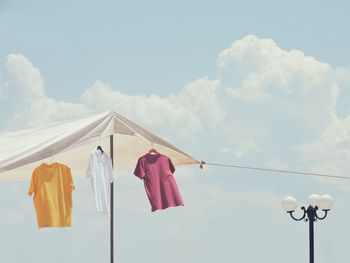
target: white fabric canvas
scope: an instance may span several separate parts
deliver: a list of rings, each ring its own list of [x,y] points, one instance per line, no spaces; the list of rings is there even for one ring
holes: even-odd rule
[[[111,186],[110,185],[114,180],[112,164],[110,157],[106,153],[96,149],[91,152],[87,172],[87,178],[90,178],[92,188],[94,195],[96,206],[97,211],[103,213],[110,215],[110,190]]]
[[[101,145],[110,156],[110,136],[113,135],[114,139],[114,147],[113,153],[119,160],[113,168],[119,170],[132,169],[136,166],[137,159],[151,148],[155,148],[160,152],[170,157],[175,165],[200,163],[197,160],[190,156],[156,135],[124,117],[116,112],[108,112],[73,121],[52,124],[47,126],[38,127],[31,129],[5,133],[0,133],[0,181],[6,181],[21,180],[25,179],[29,180],[32,170],[42,162],[50,162],[52,157],[56,161],[67,164],[75,174],[85,175],[90,153],[97,145]]]

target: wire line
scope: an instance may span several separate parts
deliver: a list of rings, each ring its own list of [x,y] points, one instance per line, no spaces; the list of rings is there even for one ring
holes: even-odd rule
[[[199,164],[202,169],[204,165],[208,165],[225,167],[243,169],[256,170],[261,171],[278,172],[283,173],[296,174],[312,176],[325,177],[331,178],[346,179],[350,180],[350,177],[341,176],[337,176],[333,175],[316,173],[304,172],[287,170],[277,169],[261,168],[257,167],[243,166],[227,164],[214,163],[210,163],[203,161]]]

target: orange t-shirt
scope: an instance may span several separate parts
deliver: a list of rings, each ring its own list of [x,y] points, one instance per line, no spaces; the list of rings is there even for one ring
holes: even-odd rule
[[[66,227],[71,226],[72,208],[72,192],[74,189],[74,184],[70,168],[63,164],[57,162],[50,164],[44,163],[34,169],[28,193],[30,195],[34,194],[33,200],[36,212],[38,226],[39,228],[46,227]]]

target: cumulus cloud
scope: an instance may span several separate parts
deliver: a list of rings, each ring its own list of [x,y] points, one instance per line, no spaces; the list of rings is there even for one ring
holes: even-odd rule
[[[6,59],[5,66],[4,82],[0,87],[0,91],[2,103],[2,114],[7,114],[8,120],[4,125],[6,129],[14,129],[26,127],[31,127],[56,121],[65,120],[87,115],[92,112],[81,104],[60,101],[47,97],[45,93],[44,82],[40,72],[27,58],[20,54],[9,54]]]
[[[0,86],[1,100],[16,101],[18,106],[12,106],[8,126],[31,126],[40,123],[66,119],[112,109],[151,128],[166,127],[168,136],[183,136],[189,140],[196,138],[205,142],[200,149],[215,157],[216,154],[225,154],[228,160],[252,160],[261,165],[284,167],[286,169],[321,169],[320,163],[328,167],[338,166],[343,168],[334,172],[345,174],[349,161],[350,116],[346,114],[341,117],[337,111],[338,101],[344,94],[345,87],[349,82],[349,70],[345,68],[337,69],[306,54],[299,50],[283,50],[271,39],[263,39],[253,35],[249,35],[232,43],[230,47],[219,53],[217,61],[217,78],[213,79],[204,76],[189,83],[176,93],[165,97],[143,94],[124,94],[103,81],[97,81],[82,94],[80,103],[58,101],[45,95],[44,82],[40,73],[24,56],[16,54],[8,55],[6,63],[5,81]]]
[[[33,101],[30,106],[23,109],[14,113],[11,118],[6,125],[8,129],[15,129],[23,127],[33,127],[54,122],[58,122],[87,116],[94,111],[92,111],[79,104],[60,101],[56,101],[55,99],[51,98],[44,97]]]
[[[146,124],[152,126],[164,125],[177,131],[184,135],[196,134],[207,128],[212,129],[216,129],[222,126],[225,114],[225,110],[220,106],[218,85],[218,81],[212,81],[205,77],[187,84],[179,94],[166,97],[162,97],[155,95],[127,95],[113,89],[107,84],[97,80],[82,96],[82,100],[83,104],[98,111],[113,109],[128,116],[136,119],[140,119]],[[102,100],[104,103],[97,103]]]
[[[32,64],[27,58],[20,54],[9,54],[7,58],[5,65],[6,70],[5,75],[6,80],[4,84],[3,90],[4,96],[11,99],[15,99],[19,101],[19,105],[22,102],[26,103],[30,103],[39,98],[43,98],[45,96],[43,80],[40,71],[32,65]]]
[[[259,130],[263,133],[262,141],[269,137],[283,145],[290,144],[290,139],[295,143],[300,143],[316,136],[324,129],[334,116],[334,110],[339,89],[333,76],[331,67],[312,58],[305,56],[302,52],[294,50],[287,52],[281,49],[271,40],[261,40],[254,36],[248,36],[234,43],[232,47],[222,52],[218,58],[219,75],[227,94],[231,97],[230,101],[234,101],[237,106],[231,108],[236,120],[242,120],[245,124],[250,123],[248,128],[238,129],[248,136],[253,128],[253,136],[258,139],[254,134]],[[243,73],[239,71],[236,76],[236,70],[242,64],[246,68]],[[235,75],[234,81],[230,76]]]
[[[225,109],[229,113],[225,120],[228,137],[236,147],[235,153],[238,158],[246,154],[260,155],[260,160],[264,160],[263,164],[287,168],[286,164],[290,164],[291,168],[303,166],[304,169],[312,169],[323,168],[315,165],[319,163],[327,164],[330,168],[337,163],[328,155],[338,152],[338,159],[343,152],[343,158],[340,159],[349,161],[347,151],[342,145],[350,139],[348,117],[342,119],[337,115],[336,108],[342,82],[347,81],[345,69],[340,70],[332,68],[329,64],[324,63],[297,50],[286,51],[281,49],[272,39],[260,39],[254,35],[250,35],[233,43],[231,47],[221,52],[218,57],[218,76],[220,83],[220,87],[227,96],[222,99]],[[322,154],[318,151],[322,150]]]

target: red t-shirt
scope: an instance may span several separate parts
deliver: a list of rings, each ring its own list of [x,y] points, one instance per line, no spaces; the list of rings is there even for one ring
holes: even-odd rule
[[[165,209],[169,207],[180,206],[184,205],[179,191],[175,180],[173,174],[175,172],[175,168],[170,159],[170,158],[159,153],[153,154],[148,153],[139,158],[135,169],[134,174],[135,175],[144,181],[144,187],[150,203],[152,212],[159,210]]]

